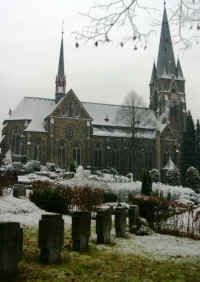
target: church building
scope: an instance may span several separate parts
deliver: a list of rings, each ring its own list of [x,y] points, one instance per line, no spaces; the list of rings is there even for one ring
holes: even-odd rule
[[[80,101],[77,94],[72,89],[66,92],[66,78],[64,68],[64,44],[62,35],[58,71],[55,83],[55,96],[49,99],[36,97],[24,97],[17,107],[3,123],[1,146],[2,154],[5,155],[7,151],[11,150],[13,159],[25,158],[29,160],[38,160],[43,164],[47,162],[53,162],[59,167],[68,169],[73,161],[86,167],[90,166],[94,169],[115,168],[121,173],[127,173],[133,170],[139,178],[142,169],[162,168],[170,156],[178,166],[181,135],[184,128],[186,108],[185,91],[185,81],[180,61],[175,61],[166,8],[164,7],[158,56],[157,63],[154,63],[150,82],[150,104],[149,108],[140,107],[134,108],[134,131],[131,125],[129,106],[105,104]]]

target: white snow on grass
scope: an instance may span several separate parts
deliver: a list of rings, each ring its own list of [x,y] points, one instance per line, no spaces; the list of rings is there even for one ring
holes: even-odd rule
[[[14,222],[18,222],[24,225],[33,226],[38,226],[40,220],[43,214],[51,214],[36,206],[36,205],[27,199],[20,199],[16,198],[11,195],[8,196],[0,197],[0,222],[7,222],[5,221]],[[71,217],[67,216],[63,216],[64,221],[67,225],[71,224]]]
[[[106,249],[116,253],[127,254],[133,254],[147,257],[153,259],[166,260],[170,258],[193,259],[200,259],[199,241],[185,238],[175,237],[176,236],[163,235],[155,233],[153,235],[145,236],[137,236],[129,233],[128,238],[129,239],[115,238],[114,241],[117,244],[113,246],[97,245],[97,248],[102,249]]]

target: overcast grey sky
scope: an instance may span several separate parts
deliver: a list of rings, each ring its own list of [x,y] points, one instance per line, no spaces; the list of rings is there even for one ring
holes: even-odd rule
[[[133,89],[137,91],[145,100],[148,106],[149,102],[149,83],[153,62],[157,57],[159,41],[159,33],[153,36],[148,45],[147,50],[139,49],[134,52],[132,43],[123,48],[119,47],[116,42],[105,46],[96,48],[91,44],[80,44],[80,48],[76,49],[74,45],[75,42],[71,32],[80,28],[84,23],[84,19],[78,15],[78,11],[86,11],[92,5],[93,0],[16,0],[2,0],[0,3],[0,32],[1,36],[0,53],[0,120],[6,118],[8,113],[9,108],[14,109],[22,98],[26,96],[54,98],[55,90],[55,79],[57,71],[60,45],[62,19],[64,19],[65,25],[64,43],[65,61],[65,70],[67,78],[67,89],[73,89],[81,101],[86,101],[108,103],[121,104],[126,94]],[[199,110],[200,106],[199,91],[200,85],[199,70],[200,54],[199,45],[195,45],[193,48],[184,52],[175,46],[175,55],[180,57],[186,82],[188,108],[192,111],[194,118],[200,118]],[[149,24],[144,16],[140,17],[141,22],[147,28]],[[158,7],[162,8],[163,0],[152,0]],[[168,8],[173,2],[173,0],[168,0]]]

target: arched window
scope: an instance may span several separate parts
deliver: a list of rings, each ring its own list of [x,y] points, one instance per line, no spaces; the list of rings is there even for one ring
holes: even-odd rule
[[[167,161],[168,162],[170,154],[167,150],[165,153],[164,151],[163,161],[163,165],[166,165]]]
[[[77,165],[80,165],[81,163],[81,151],[79,146],[77,146],[73,148],[73,160],[76,161]]]
[[[14,130],[12,134],[12,150],[14,154],[20,154],[20,137],[18,132],[16,131],[18,130]]]
[[[97,144],[94,152],[94,166],[97,168],[101,168],[102,166],[102,150],[99,144]]]

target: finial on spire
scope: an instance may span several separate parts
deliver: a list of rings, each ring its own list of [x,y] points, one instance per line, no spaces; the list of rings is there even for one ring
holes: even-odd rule
[[[63,39],[64,29],[64,19],[62,22],[62,37]]]
[[[164,7],[166,7],[166,0],[164,0]]]

